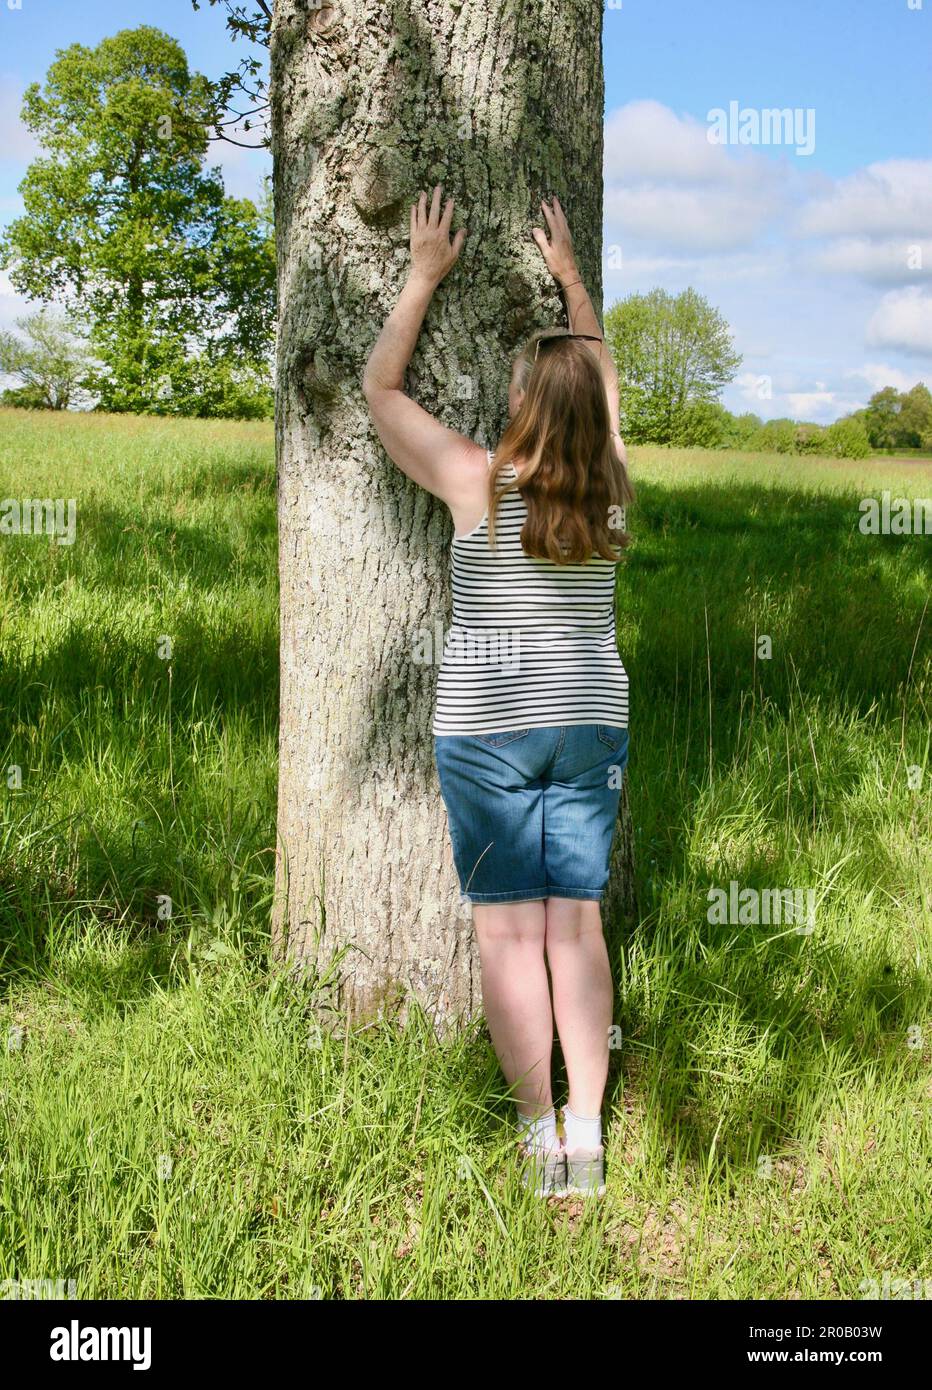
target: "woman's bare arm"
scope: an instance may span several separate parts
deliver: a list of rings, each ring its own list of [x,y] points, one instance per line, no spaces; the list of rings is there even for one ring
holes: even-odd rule
[[[362,384],[372,419],[386,452],[402,471],[453,508],[475,492],[475,477],[485,479],[487,468],[485,451],[474,442],[441,424],[404,392],[404,377],[435,288],[456,262],[466,233],[460,229],[450,241],[453,201],[449,200],[440,215],[441,188],[436,186],[429,210],[425,193],[411,210],[411,269],[409,277],[367,360]]]
[[[627,463],[627,454],[620,430],[619,386],[616,366],[603,337],[590,297],[577,268],[569,227],[558,198],[554,197],[552,208],[542,201],[541,205],[550,235],[550,240],[542,228],[534,228],[532,234],[550,271],[563,290],[571,332],[599,337],[600,343],[586,343],[599,363],[605,386],[612,432],[617,452],[623,463]]]

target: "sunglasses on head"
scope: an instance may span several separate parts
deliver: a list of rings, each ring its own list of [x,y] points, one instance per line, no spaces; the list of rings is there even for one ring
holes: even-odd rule
[[[534,362],[536,362],[542,347],[557,342],[565,341],[571,339],[603,343],[603,338],[591,335],[566,333],[560,333],[538,338],[535,348]]]

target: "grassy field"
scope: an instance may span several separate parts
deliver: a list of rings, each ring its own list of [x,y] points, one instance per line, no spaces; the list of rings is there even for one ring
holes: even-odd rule
[[[932,1277],[929,1204],[932,1121],[930,714],[932,707],[932,538],[860,534],[857,501],[864,495],[932,496],[932,463],[871,460],[861,463],[634,449],[636,543],[618,586],[619,640],[632,685],[630,786],[637,838],[639,921],[609,929],[621,1033],[607,1096],[609,1194],[601,1204],[541,1203],[521,1191],[508,1161],[511,1112],[481,1023],[440,1045],[419,1017],[337,1038],[319,1035],[312,1008],[267,966],[274,835],[277,656],[275,500],[271,429],[264,425],[0,413],[0,497],[76,497],[77,544],[0,534],[0,1028],[0,1280],[72,1281],[77,1298],[858,1298]],[[708,922],[708,890],[740,886],[816,890],[815,930]]]

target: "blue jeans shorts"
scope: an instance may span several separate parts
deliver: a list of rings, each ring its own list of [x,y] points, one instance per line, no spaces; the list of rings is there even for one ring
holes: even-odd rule
[[[623,775],[628,757],[628,729],[597,724],[534,728],[495,733],[435,736],[434,745],[442,796],[447,810],[454,857],[462,894],[475,904],[518,902],[555,897],[600,900],[606,885]]]

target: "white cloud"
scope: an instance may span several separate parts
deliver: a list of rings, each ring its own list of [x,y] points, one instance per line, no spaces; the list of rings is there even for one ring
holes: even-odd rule
[[[690,116],[680,116],[657,101],[634,101],[610,114],[605,129],[606,216],[621,229],[622,237],[648,240],[655,246],[706,254],[749,246],[778,212],[786,176],[783,167],[755,152],[710,144],[707,125]]]
[[[746,247],[758,237],[773,209],[770,205],[748,198],[738,191],[707,192],[699,189],[647,187],[606,190],[605,203],[606,216],[620,224],[623,244],[625,235],[679,249],[696,252],[717,252]]]
[[[787,393],[785,398],[789,406],[788,414],[793,418],[811,417],[816,420],[820,417],[834,419],[837,412],[835,405],[837,399],[835,391],[817,390],[813,392],[795,392]]]
[[[908,356],[932,355],[932,160],[892,159],[874,163],[839,179],[760,150],[709,143],[707,123],[654,101],[635,101],[610,113],[605,128],[605,241],[622,252],[622,269],[605,268],[607,297],[656,284],[675,292],[689,284],[712,299],[727,317],[744,360],[744,372],[724,393],[732,409],[751,409],[767,418],[783,415],[826,423],[861,406],[882,385],[911,388]]]
[[[680,116],[659,102],[651,100],[633,101],[611,113],[605,123],[605,152],[604,169],[606,179],[630,182],[642,179],[705,187],[711,184],[746,187],[750,182],[769,186],[774,180],[774,164],[755,152],[712,144],[708,138],[708,125],[687,114]]]
[[[932,356],[932,294],[924,293],[916,286],[902,290],[894,291],[884,296],[869,322],[866,334],[868,344],[896,349],[904,353]]]
[[[756,413],[763,413],[766,404],[768,414],[772,399],[772,377],[768,374],[756,374],[752,372],[742,372],[737,375],[734,385],[740,393],[741,397],[753,407]]]
[[[919,238],[932,226],[932,160],[892,160],[870,165],[836,182],[830,190],[812,200],[799,216],[798,229],[803,235],[854,237],[861,235]]]
[[[854,275],[869,283],[883,285],[904,285],[913,283],[924,276],[932,277],[932,238],[910,238],[905,235],[901,238],[875,242],[865,238],[849,238],[831,243],[813,256],[811,263],[814,269],[832,274]]]
[[[785,418],[822,424],[828,424],[866,403],[866,397],[861,398],[841,383],[819,379],[812,382],[791,369],[780,371],[774,376],[743,372],[736,379],[729,393],[730,406],[735,411],[749,410],[765,419]]]
[[[814,243],[808,256],[793,258],[793,272],[803,268],[825,275],[847,275],[869,284],[891,287],[913,285],[932,272],[932,160],[892,160],[876,163],[836,180],[815,169],[803,170],[751,148],[709,143],[707,123],[652,100],[637,100],[610,113],[605,124],[605,213],[612,234],[606,237],[627,252],[625,268],[650,273],[649,261],[662,273],[668,255],[701,259],[708,274],[716,263],[723,279],[760,277],[786,271],[780,238],[789,230]],[[638,257],[638,243],[650,246]]]
[[[614,274],[622,274],[626,277],[649,277],[668,274],[689,275],[698,263],[694,260],[669,256],[630,255],[625,257],[621,266],[606,266],[603,272],[606,282]]]
[[[910,390],[916,383],[914,376],[898,368],[880,363],[868,363],[859,367],[846,370],[844,374],[845,378],[865,381],[871,394],[887,386],[892,386],[902,393]]]

